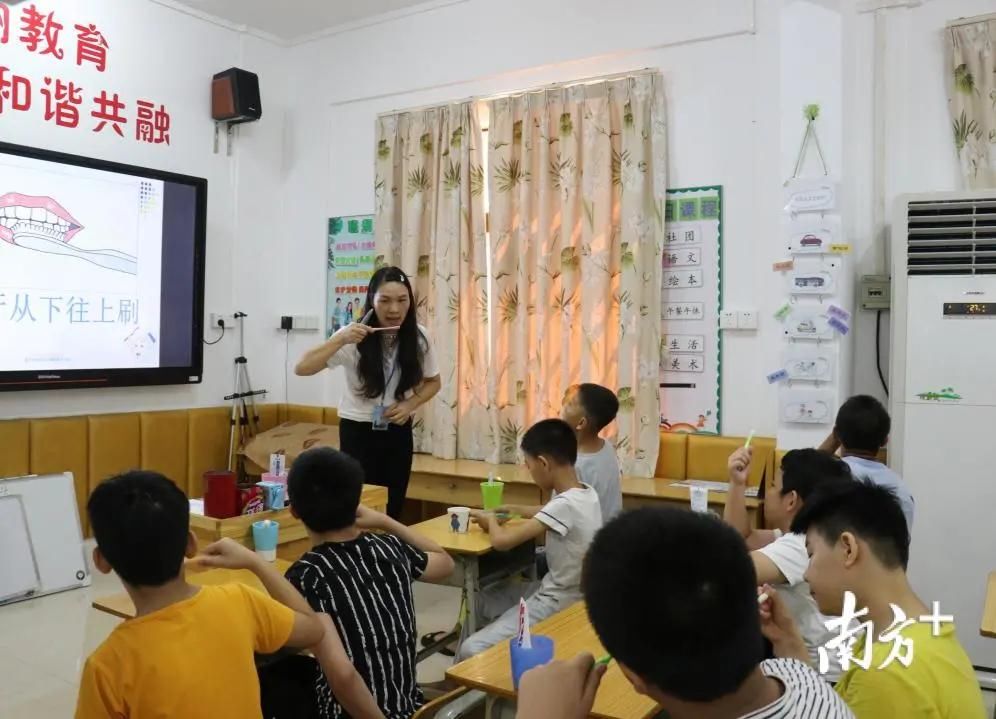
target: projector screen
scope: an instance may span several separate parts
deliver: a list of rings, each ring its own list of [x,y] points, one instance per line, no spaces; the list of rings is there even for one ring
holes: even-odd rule
[[[201,381],[204,272],[207,180],[0,143],[0,390],[195,383]]]

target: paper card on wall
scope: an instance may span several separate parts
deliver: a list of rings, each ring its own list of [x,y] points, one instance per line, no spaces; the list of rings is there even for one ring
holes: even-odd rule
[[[790,381],[832,382],[835,377],[835,346],[831,343],[823,343],[819,344],[809,343],[801,344],[797,343],[789,346],[784,353],[783,363]]]
[[[828,317],[828,325],[837,332],[842,335],[847,335],[849,331],[849,325],[845,322],[836,317]]]
[[[851,253],[851,245],[844,243],[838,243],[830,245],[830,252],[834,254],[842,255]]]
[[[819,212],[824,213],[834,211],[837,207],[837,182],[830,178],[794,178],[786,182],[784,188],[784,212],[794,215],[802,213]]]
[[[667,352],[672,353],[695,353],[700,354],[704,352],[706,344],[704,335],[667,334],[663,336],[662,343]]]
[[[791,389],[782,388],[779,399],[781,420],[786,423],[795,424],[830,424],[834,419],[835,397],[833,391],[825,390]]]
[[[833,295],[836,290],[835,275],[827,269],[812,271],[806,271],[795,269],[789,276],[789,290],[792,295]]]
[[[841,225],[839,217],[832,215],[805,214],[787,218],[783,226],[788,251],[794,255],[805,254],[821,254],[829,252],[831,247],[839,240],[841,233]]]
[[[786,320],[784,333],[789,339],[808,340],[831,340],[834,336],[834,330],[829,324],[829,317],[815,309],[799,308],[794,308]]]
[[[702,270],[677,270],[664,272],[663,285],[666,289],[697,289],[703,287],[703,274]]]
[[[830,304],[827,308],[827,314],[832,317],[835,317],[846,323],[850,321],[852,315],[848,311],[834,304]]]
[[[792,305],[789,303],[784,303],[774,314],[774,318],[779,321],[782,322],[791,314],[792,310]]]
[[[697,247],[668,247],[662,254],[662,262],[665,269],[677,267],[696,267],[700,265],[702,261],[701,248]]]
[[[780,369],[767,375],[766,378],[768,383],[771,384],[787,380],[789,376],[788,372],[784,369]]]
[[[699,223],[695,222],[678,222],[668,226],[665,232],[664,243],[666,247],[683,246],[694,246],[702,243],[702,229]]]
[[[704,303],[700,302],[662,302],[662,319],[669,321],[680,321],[699,320],[704,317]]]
[[[670,372],[691,373],[701,373],[705,371],[705,362],[702,356],[696,355],[668,354],[665,370]]]
[[[788,271],[794,268],[794,260],[782,260],[784,261],[775,262],[772,267],[773,271]]]

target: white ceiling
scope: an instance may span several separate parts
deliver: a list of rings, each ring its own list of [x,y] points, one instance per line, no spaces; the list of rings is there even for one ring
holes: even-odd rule
[[[290,41],[328,28],[423,4],[426,0],[175,0],[175,4],[183,5],[237,24],[248,26]]]

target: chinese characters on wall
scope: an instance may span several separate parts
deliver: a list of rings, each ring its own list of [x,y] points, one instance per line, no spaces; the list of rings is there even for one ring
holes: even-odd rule
[[[661,426],[672,431],[719,433],[719,340],[718,325],[721,252],[721,187],[670,190],[665,207],[665,233],[662,260],[662,341],[660,354]]]
[[[171,118],[166,106],[149,98],[123,98],[119,93],[100,85],[101,75],[108,67],[111,44],[97,25],[64,18],[54,10],[46,12],[35,3],[13,7],[0,2],[0,121],[5,114],[30,111],[57,127],[101,133],[113,133],[119,137],[150,144],[170,144]],[[52,66],[42,74],[29,77],[19,72],[16,65],[17,52],[39,56]],[[62,74],[67,65],[87,74],[70,81]]]

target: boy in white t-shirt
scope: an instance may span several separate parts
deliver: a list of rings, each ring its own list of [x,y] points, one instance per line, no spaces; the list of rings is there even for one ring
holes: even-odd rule
[[[731,455],[728,462],[730,489],[724,513],[724,520],[738,530],[746,540],[755,566],[758,585],[770,584],[775,586],[797,623],[816,667],[819,648],[835,636],[824,625],[828,618],[821,614],[804,579],[809,562],[804,535],[790,533],[791,522],[801,509],[808,496],[819,487],[829,482],[852,481],[850,470],[844,462],[830,454],[816,449],[793,450],[785,454],[772,489],[765,498],[764,511],[767,524],[775,529],[751,529],[748,522],[745,499],[745,490],[752,454],[750,449],[740,448]],[[840,677],[841,670],[834,657],[826,677],[833,682]]]
[[[572,428],[560,419],[548,419],[536,423],[524,434],[521,443],[526,465],[534,481],[544,491],[558,493],[548,503],[520,521],[501,524],[493,513],[474,510],[471,517],[489,534],[495,550],[507,551],[544,534],[549,571],[539,584],[499,587],[482,592],[482,614],[500,615],[490,624],[461,642],[457,660],[462,661],[516,635],[518,628],[518,599],[525,596],[531,623],[539,622],[581,599],[580,583],[583,558],[602,522],[598,496],[594,489],[580,482],[575,469],[577,442]]]

